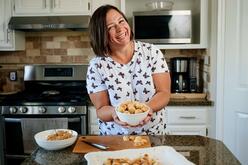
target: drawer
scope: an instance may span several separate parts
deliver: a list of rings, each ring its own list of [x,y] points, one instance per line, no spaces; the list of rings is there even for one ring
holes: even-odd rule
[[[167,124],[206,124],[207,120],[207,110],[203,108],[190,108],[186,107],[188,108],[171,108],[167,109]]]

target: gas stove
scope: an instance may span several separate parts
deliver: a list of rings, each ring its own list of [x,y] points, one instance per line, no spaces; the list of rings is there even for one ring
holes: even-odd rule
[[[3,103],[2,110],[1,114],[18,115],[34,115],[38,114],[57,115],[69,114],[73,115],[78,114],[85,114],[88,97],[86,86],[86,79],[87,65],[25,65],[24,68],[24,82],[25,90],[15,94],[5,97],[2,102]]]

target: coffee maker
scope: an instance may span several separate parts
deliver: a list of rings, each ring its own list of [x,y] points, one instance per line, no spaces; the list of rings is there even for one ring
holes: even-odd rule
[[[171,59],[171,69],[172,85],[171,92],[174,93],[180,93],[197,92],[197,60],[196,58],[180,57],[176,57]]]

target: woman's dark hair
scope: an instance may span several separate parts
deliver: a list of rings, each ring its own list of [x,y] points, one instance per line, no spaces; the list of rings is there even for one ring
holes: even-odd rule
[[[100,7],[93,13],[93,14],[90,20],[89,27],[89,31],[90,43],[96,56],[107,56],[111,51],[109,45],[109,39],[107,27],[106,22],[106,16],[108,11],[112,9],[113,9],[120,13],[127,22],[128,22],[126,17],[119,9],[114,6],[110,5],[105,5]],[[133,40],[133,33],[131,29],[130,41],[131,40]]]

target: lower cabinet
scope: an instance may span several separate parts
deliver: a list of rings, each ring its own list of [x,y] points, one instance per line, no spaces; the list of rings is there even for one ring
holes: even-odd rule
[[[166,117],[167,125],[166,130],[167,134],[172,135],[198,135],[207,136],[207,129],[208,123],[207,125],[208,117],[208,107],[206,106],[171,106],[167,107],[167,113]]]
[[[198,135],[207,136],[207,131],[208,111],[208,107],[206,106],[168,106],[167,108],[166,123],[167,121],[166,133],[169,135]],[[99,130],[97,121],[96,110],[94,106],[90,106],[89,108],[90,116],[90,134],[94,135],[98,135],[99,134]]]
[[[178,125],[174,126],[176,125],[172,126],[168,126],[167,128],[168,132],[166,132],[170,135],[199,135],[206,136],[206,132],[207,128],[205,125],[201,125],[197,126],[196,124],[196,126],[192,125],[188,126]]]
[[[94,106],[89,106],[89,110],[90,114],[89,112],[90,118],[89,117],[90,121],[89,120],[90,124],[89,133],[92,135],[99,135],[99,129],[97,119],[96,110]]]

